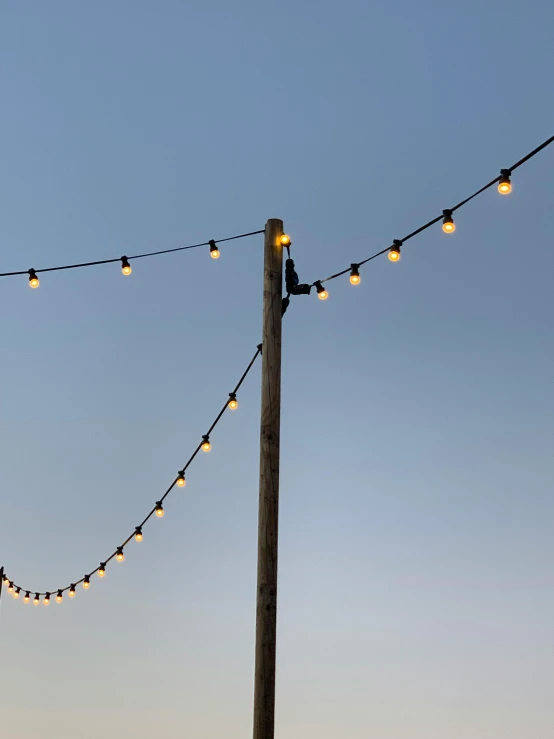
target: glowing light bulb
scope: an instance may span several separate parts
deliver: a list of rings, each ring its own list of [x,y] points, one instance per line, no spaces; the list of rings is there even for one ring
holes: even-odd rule
[[[230,401],[229,399],[228,407],[232,410],[236,410],[238,407],[238,402],[236,398],[236,394],[234,393],[230,393]]]
[[[10,581],[8,587],[8,592],[13,593],[14,589],[14,585],[13,582]]]
[[[141,542],[143,539],[142,527],[136,527],[135,530],[135,539],[137,542]]]
[[[123,256],[122,258],[121,256],[122,268],[122,274],[126,276],[130,275],[132,273],[132,269],[127,257]]]
[[[283,246],[290,246],[291,242],[290,236],[287,234],[282,234],[280,238],[280,244]]]
[[[209,438],[209,436],[205,435],[201,438],[204,440],[201,447],[204,452],[209,452],[211,449],[211,444]]]
[[[388,254],[388,258],[391,262],[395,262],[399,261],[401,257],[400,250],[402,243],[400,240],[393,240],[393,246],[389,250]]]
[[[123,562],[125,558],[124,555],[123,548],[121,547],[120,546],[117,550],[116,556],[116,560],[120,562]]]
[[[186,485],[186,481],[184,473],[185,472],[179,471],[176,483],[178,487],[185,487]]]
[[[443,221],[442,228],[443,232],[448,233],[452,233],[455,231],[456,227],[452,217],[452,211],[449,209],[444,209],[443,212]]]
[[[328,293],[326,289],[322,286],[321,281],[316,281],[314,284],[316,288],[318,298],[321,300],[326,300],[328,297]]]
[[[87,590],[90,588],[90,578],[88,575],[84,577],[83,583],[83,587],[86,591]]]
[[[60,603],[63,601],[63,595],[61,590],[57,591],[56,600],[59,604]]]
[[[210,240],[209,242],[210,248],[210,255],[212,259],[217,259],[220,257],[220,253],[218,248],[214,240]]]
[[[359,265],[357,264],[351,264],[351,271],[349,280],[352,285],[356,285],[360,284],[361,280],[361,278],[359,274]]]
[[[25,594],[24,598],[24,602],[27,603],[29,603],[30,599],[30,593],[28,590]]]
[[[501,175],[498,186],[498,192],[503,195],[508,194],[511,192],[512,187],[510,179],[510,170],[505,169],[501,169]]]
[[[19,588],[17,588],[13,594],[14,599],[18,599],[20,595],[21,589]]]
[[[38,593],[36,593],[33,601],[34,605],[38,605],[40,601],[40,598]]]
[[[101,563],[99,568],[98,571],[98,575],[101,579],[102,578],[105,576],[106,565],[105,563]]]
[[[160,518],[164,516],[164,510],[161,501],[157,501],[156,506],[155,513],[157,517],[161,517]]]
[[[29,283],[31,288],[38,288],[40,283],[39,279],[36,274],[36,272],[33,268],[28,271],[29,275]]]
[[[46,593],[44,599],[43,604],[46,606],[48,606],[50,602],[50,593]]]
[[[76,586],[73,584],[72,584],[69,591],[69,596],[70,598],[74,598],[76,594]]]

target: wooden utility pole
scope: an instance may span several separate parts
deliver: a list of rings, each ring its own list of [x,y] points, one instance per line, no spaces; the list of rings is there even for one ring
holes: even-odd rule
[[[268,219],[265,230],[263,315],[262,358],[262,403],[261,408],[258,554],[255,666],[254,713],[253,739],[274,739],[276,652],[278,534],[280,431],[281,379],[281,339],[282,317],[283,249],[279,239],[283,233],[283,222],[279,219]]]

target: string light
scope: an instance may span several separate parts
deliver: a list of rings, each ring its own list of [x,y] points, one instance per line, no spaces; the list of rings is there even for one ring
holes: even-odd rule
[[[287,234],[282,234],[280,238],[280,243],[281,245],[286,247],[291,245],[291,240],[289,235]]]
[[[21,589],[18,587],[13,594],[14,599],[18,599],[20,595]]]
[[[29,275],[29,283],[31,288],[38,288],[40,284],[39,278],[37,277],[36,272],[34,269],[29,269],[28,273]]]
[[[229,394],[230,399],[228,405],[228,407],[232,410],[236,410],[238,407],[238,402],[236,397],[236,393],[233,392]]]
[[[393,244],[388,251],[388,259],[392,262],[396,262],[400,260],[401,256],[401,251],[402,241],[397,239],[393,239]]]
[[[122,274],[126,276],[130,276],[132,272],[132,268],[127,257],[123,256],[122,258],[121,256],[122,270]]]
[[[354,263],[351,266],[351,271],[349,280],[352,285],[356,285],[360,284],[361,280],[359,272],[359,265]]]
[[[50,593],[47,592],[45,595],[43,603],[46,606],[48,606],[50,602]]]
[[[56,597],[56,601],[60,604],[63,600],[63,595],[62,590],[58,590]]]
[[[512,188],[510,177],[511,171],[508,169],[501,169],[500,172],[501,174],[498,185],[498,192],[503,195],[509,194],[511,192]]]
[[[325,289],[321,283],[321,281],[316,281],[314,284],[315,288],[316,286],[317,295],[320,300],[326,300],[328,297],[328,293]]]
[[[40,601],[40,598],[38,593],[36,593],[33,601],[34,605],[38,605]]]
[[[27,603],[29,603],[30,599],[30,593],[28,590],[25,594],[24,598],[24,602]]]
[[[154,514],[160,518],[164,516],[163,501],[170,492],[175,484],[183,486],[185,471],[203,447],[207,451],[212,447],[208,436],[219,422],[225,409],[232,398],[236,398],[236,394],[262,351],[262,345],[258,344],[256,351],[239,380],[233,392],[229,394],[229,399],[227,403],[219,413],[210,427],[208,433],[202,437],[202,443],[196,447],[190,458],[179,472],[179,478],[173,481],[161,500],[157,501],[154,510],[150,512],[141,525],[135,527],[134,534],[128,537],[121,546],[117,548],[113,556],[119,561],[124,561],[124,548],[133,535],[137,541],[142,541],[143,537],[142,525]],[[99,567],[79,580],[85,590],[90,588],[92,575],[97,572],[99,577],[103,577],[105,573],[107,562],[101,562]],[[11,593],[16,589],[15,598],[25,589],[18,586],[4,574],[2,582]],[[68,588],[62,588],[53,591],[56,595],[56,601],[60,602],[60,595],[63,599],[63,592],[67,589],[70,599],[76,596],[76,584],[72,583]],[[41,594],[37,592],[34,599],[35,604],[39,603]],[[47,593],[44,604],[48,605],[52,594]],[[30,602],[30,591],[26,591],[25,602]]]
[[[214,240],[210,240],[209,242],[210,248],[210,255],[212,259],[218,259],[220,256],[220,252]]]
[[[442,228],[443,232],[448,233],[452,233],[455,231],[456,227],[452,217],[452,209],[443,209],[443,221]]]
[[[185,487],[186,485],[186,481],[184,471],[179,471],[176,483],[178,487]]]

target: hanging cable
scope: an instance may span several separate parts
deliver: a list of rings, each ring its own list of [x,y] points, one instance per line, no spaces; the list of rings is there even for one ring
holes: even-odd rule
[[[130,263],[133,259],[134,260],[187,250],[210,246],[211,254],[213,258],[216,251],[218,258],[220,254],[215,244],[243,238],[264,233],[265,229],[245,233],[230,237],[179,247],[129,256],[117,257],[101,260],[70,264],[54,267],[50,267],[38,269],[30,269],[0,273],[0,277],[7,277],[28,274],[31,288],[37,288],[40,284],[37,274],[42,273],[58,271],[102,265],[120,262],[123,275],[129,275],[133,272]],[[214,248],[212,251],[212,244]]]
[[[452,215],[456,211],[493,186],[498,183],[498,189],[501,194],[508,194],[512,187],[510,177],[513,172],[548,146],[554,142],[554,135],[545,141],[509,168],[501,170],[499,175],[465,199],[448,209],[444,209],[442,214],[437,216],[413,231],[400,240],[394,240],[393,245],[385,248],[367,258],[356,263],[358,268],[370,261],[386,253],[391,261],[398,261],[400,257],[400,247],[406,242],[442,220],[443,224],[442,228],[447,233],[451,233],[455,230],[455,226]],[[327,291],[323,288],[322,284],[349,273],[353,265],[327,277],[313,282],[311,286],[316,287],[319,298],[323,299],[327,298]],[[325,297],[321,296],[325,293]]]
[[[58,596],[63,596],[64,592],[69,591],[69,597],[75,597],[77,585],[82,584],[84,589],[89,589],[91,584],[91,577],[96,573],[101,579],[105,573],[107,564],[114,558],[121,563],[125,560],[124,549],[133,538],[139,542],[143,540],[143,527],[153,515],[161,519],[165,513],[163,503],[175,486],[182,487],[185,480],[186,471],[200,451],[207,444],[211,449],[210,436],[221,419],[226,410],[233,407],[229,404],[236,400],[238,392],[262,350],[262,345],[258,344],[255,353],[234,388],[229,395],[220,411],[206,433],[186,463],[161,497],[140,524],[134,528],[132,533],[105,560],[100,562],[99,566],[78,580],[63,588],[55,588],[50,591],[36,592],[34,603],[39,603],[41,594],[45,596],[44,603],[48,604],[51,592],[57,592]],[[5,574],[2,581],[12,595],[15,590],[18,594],[22,591],[27,592],[24,601],[28,602],[31,590],[18,585]]]

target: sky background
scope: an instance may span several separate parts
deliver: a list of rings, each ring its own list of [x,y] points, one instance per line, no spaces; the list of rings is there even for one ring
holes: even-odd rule
[[[553,146],[516,172],[509,198],[490,190],[458,213],[456,234],[446,237],[438,225],[407,244],[399,265],[378,259],[363,270],[361,287],[336,279],[324,304],[313,296],[295,298],[284,323],[277,736],[281,739],[551,739],[554,732],[553,414],[554,408],[552,307],[554,159]],[[342,1],[204,2],[98,0],[92,3],[3,2],[0,13],[0,238],[1,272],[168,248],[263,228],[267,217],[283,218],[302,282],[322,278],[383,248],[469,194],[553,134],[554,4],[547,2]],[[65,586],[94,568],[133,530],[187,458],[241,374],[261,338],[262,236],[222,245],[218,263],[203,249],[136,262],[128,279],[116,265],[42,275],[39,290],[29,290],[26,276],[0,279],[2,332],[0,459],[1,476],[0,561],[18,582],[40,591]],[[240,391],[238,412],[226,414],[213,437],[213,450],[191,466],[187,487],[168,498],[165,518],[148,523],[142,544],[130,543],[124,564],[110,563],[106,578],[68,602],[37,608],[3,597],[0,622],[0,695],[2,735],[11,739],[115,739],[125,735],[140,739],[242,739],[251,735],[254,652],[260,364]]]

